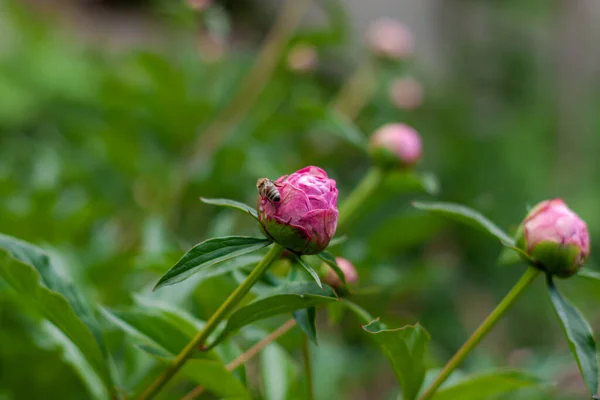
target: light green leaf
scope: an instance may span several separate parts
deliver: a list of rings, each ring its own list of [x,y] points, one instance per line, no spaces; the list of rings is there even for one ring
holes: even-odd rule
[[[300,328],[315,345],[317,345],[316,320],[316,307],[311,307],[306,309],[297,310],[292,313],[295,320],[297,324]]]
[[[424,361],[426,345],[429,339],[429,334],[419,325],[412,326],[396,329],[385,329],[377,318],[367,325],[362,327],[366,332],[370,333],[377,342],[391,364],[402,391],[404,400],[412,400],[416,398],[425,377],[425,368]]]
[[[188,344],[203,325],[186,312],[170,306],[161,306],[154,302],[152,306],[140,304],[131,309],[124,311],[118,311],[103,309],[103,313],[107,319],[130,335],[141,349],[152,355],[157,360],[164,363],[168,363]],[[183,374],[222,398],[239,399],[246,399],[251,398],[243,384],[230,372],[226,368],[223,362],[214,351],[203,351],[198,353],[182,367]]]
[[[323,129],[328,130],[350,143],[362,151],[366,151],[368,148],[368,141],[365,135],[347,118],[335,110],[331,109],[326,111],[322,122],[318,125]]]
[[[290,390],[294,385],[298,372],[293,360],[282,347],[275,343],[271,343],[261,352],[260,361],[260,368],[265,400],[285,400],[289,398]]]
[[[466,224],[481,230],[498,239],[503,245],[511,247],[515,246],[515,240],[491,221],[478,212],[465,206],[450,203],[434,202],[414,202],[413,206],[419,209],[423,210],[444,216]]]
[[[502,370],[468,376],[456,383],[448,386],[435,393],[431,400],[471,400],[492,399],[498,396],[512,392],[519,389],[529,388],[543,384],[537,377],[522,371],[510,370]]]
[[[440,185],[436,176],[432,173],[419,173],[413,170],[399,170],[397,171],[393,171],[387,174],[383,184],[385,188],[394,192],[423,192],[434,196],[438,194],[440,189]]]
[[[249,214],[257,220],[258,220],[258,215],[256,209],[245,204],[240,202],[228,199],[218,198],[212,199],[201,197],[200,200],[205,203],[208,204],[231,208],[239,210]]]
[[[0,250],[0,275],[17,293],[24,302],[39,312],[49,321],[57,327],[78,349],[109,391],[113,390],[111,380],[102,351],[90,329],[78,316],[73,307],[63,295],[44,286],[40,272],[30,265],[14,258],[4,250]],[[47,258],[34,256],[33,253],[27,255],[31,261],[38,263],[42,260],[47,260]]]
[[[592,270],[588,268],[582,268],[582,269],[578,271],[577,276],[579,276],[600,283],[600,272]]]
[[[550,296],[556,312],[562,325],[572,353],[577,363],[583,378],[592,395],[598,395],[598,390],[599,380],[598,376],[599,372],[596,346],[591,328],[588,323],[578,310],[559,293],[553,282],[549,275],[547,282]]]
[[[209,239],[196,245],[183,256],[159,281],[155,287],[154,290],[166,285],[171,285],[182,281],[188,278],[195,273],[219,263],[257,250],[267,246],[272,243],[269,239],[239,236],[226,236],[228,237],[215,238]]]
[[[234,332],[247,325],[257,321],[281,314],[290,313],[297,310],[312,307],[329,303],[337,300],[335,293],[329,286],[320,287],[312,282],[294,282],[284,284],[269,292],[245,306],[235,311],[228,320],[224,329],[216,340],[210,347],[212,348]]]
[[[318,274],[317,273],[306,261],[302,259],[302,257],[295,254],[294,255],[295,260],[311,275],[311,276],[320,288],[323,288],[323,286],[320,279]]]

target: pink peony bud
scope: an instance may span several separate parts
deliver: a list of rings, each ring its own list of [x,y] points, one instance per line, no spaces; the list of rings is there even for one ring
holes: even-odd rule
[[[419,135],[414,129],[407,125],[402,123],[394,123],[382,126],[373,134],[370,140],[370,152],[373,158],[381,167],[388,168],[399,166],[411,166],[417,163],[421,156],[422,152],[422,143]]]
[[[308,166],[288,176],[283,176],[273,182],[279,194],[279,201],[273,200],[275,196],[265,197],[263,193],[259,195],[257,209],[262,230],[266,235],[285,248],[300,254],[317,254],[325,249],[336,231],[338,215],[337,202],[338,191],[334,180],[328,178],[327,173],[318,167]]]
[[[358,274],[353,264],[349,260],[340,257],[336,257],[336,261],[338,265],[343,272],[345,277],[346,283],[350,285],[350,284],[358,282]],[[335,288],[339,288],[342,284],[341,280],[332,268],[326,265],[327,269],[327,273],[324,278],[324,282],[331,286]]]
[[[315,48],[313,46],[305,44],[299,44],[292,48],[288,55],[287,60],[288,68],[292,71],[300,73],[306,73],[312,71],[316,68],[318,59],[318,55]]]
[[[212,2],[212,0],[187,0],[188,5],[192,8],[199,11],[202,11],[211,6]]]
[[[412,35],[408,28],[398,21],[390,18],[382,18],[373,22],[368,29],[366,36],[367,43],[372,52],[378,56],[397,60],[406,58],[412,54],[414,45]]]
[[[590,251],[590,241],[586,223],[576,214],[560,199],[542,201],[532,209],[523,222],[517,233],[517,244],[533,261],[537,267],[553,275],[565,278],[575,274],[588,258]]]
[[[390,97],[392,102],[397,108],[405,110],[413,110],[417,108],[421,105],[423,98],[423,91],[419,82],[414,79],[409,77],[399,78],[393,81],[390,90]]]

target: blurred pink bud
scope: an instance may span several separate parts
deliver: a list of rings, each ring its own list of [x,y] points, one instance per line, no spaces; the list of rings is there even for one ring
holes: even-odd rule
[[[316,68],[318,60],[318,55],[316,50],[314,46],[306,44],[300,44],[293,47],[290,51],[287,58],[287,62],[289,69],[295,72],[302,73],[306,73],[312,71]]]
[[[216,62],[222,59],[226,52],[227,48],[227,44],[225,39],[209,33],[199,35],[197,45],[198,50],[204,60],[205,61],[210,63],[212,62]]]
[[[188,5],[189,7],[199,11],[202,11],[211,6],[212,2],[212,0],[187,0]]]
[[[419,82],[412,78],[408,77],[400,78],[393,81],[390,90],[390,97],[392,102],[398,109],[411,110],[418,108],[421,104],[423,99],[423,89]]]
[[[336,261],[338,265],[344,274],[345,279],[347,284],[352,284],[358,282],[358,274],[353,264],[349,260],[340,257],[336,257]],[[327,274],[324,278],[324,282],[333,287],[338,288],[342,286],[342,282],[338,276],[335,272],[331,267],[327,266]]]
[[[274,201],[259,195],[257,209],[262,230],[269,237],[282,246],[299,254],[317,254],[324,250],[328,245],[336,230],[338,217],[337,200],[338,193],[335,180],[329,179],[325,171],[317,167],[308,166],[288,176],[283,176],[273,182],[280,196],[280,201]]]
[[[575,274],[588,258],[590,251],[590,240],[586,223],[566,205],[562,199],[554,199],[541,202],[534,207],[524,220],[517,234],[517,244],[533,261],[537,267],[553,275],[565,278]]]
[[[373,53],[378,56],[397,60],[406,58],[412,54],[414,46],[413,36],[409,29],[399,21],[389,18],[381,18],[372,22],[367,31],[366,37],[368,46]]]
[[[402,123],[392,123],[380,127],[373,135],[370,140],[370,152],[373,158],[381,167],[388,168],[399,166],[411,166],[418,162],[422,153],[422,145],[420,136],[414,129],[407,125]]]

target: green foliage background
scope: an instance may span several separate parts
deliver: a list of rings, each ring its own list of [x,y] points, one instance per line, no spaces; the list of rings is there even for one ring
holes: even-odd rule
[[[182,192],[175,190],[190,150],[236,90],[254,60],[263,34],[258,28],[251,43],[231,47],[219,61],[204,60],[196,44],[198,15],[181,4],[166,6],[162,3],[150,12],[160,23],[163,38],[158,45],[116,49],[82,42],[70,29],[14,1],[1,1],[0,22],[4,31],[0,53],[0,231],[42,246],[91,303],[118,309],[134,304],[136,294],[148,294],[154,284],[193,244],[216,235],[259,233],[252,220],[232,211],[201,204],[198,196],[230,198],[254,204],[256,178],[277,177],[308,165],[319,165],[337,180],[342,201],[371,166],[367,155],[315,121],[315,115],[325,110],[352,69],[343,53],[350,47],[349,23],[335,4],[327,9],[331,23],[319,28],[301,29],[291,42],[310,42],[318,48],[322,64],[317,72],[301,76],[288,70],[283,59],[247,116],[224,133],[219,146],[184,183]],[[444,80],[432,80],[414,64],[380,64],[375,97],[356,121],[361,131],[370,133],[385,122],[404,121],[415,127],[423,136],[425,157],[418,170],[435,172],[442,187],[437,198],[471,205],[503,226],[514,229],[530,205],[547,198],[561,197],[588,222],[592,239],[592,256],[598,251],[600,178],[597,98],[579,113],[589,130],[562,132],[554,71],[510,32],[504,31],[485,50],[466,40],[450,55]],[[441,366],[517,279],[523,268],[497,266],[500,244],[477,232],[410,208],[410,200],[432,197],[421,193],[398,194],[393,180],[367,205],[348,233],[349,241],[331,250],[356,264],[362,284],[353,299],[392,327],[419,322],[432,335],[428,366]],[[495,366],[519,366],[558,384],[539,399],[579,399],[582,384],[541,282],[537,283],[467,361],[464,369],[473,373]],[[88,398],[88,392],[49,335],[49,328],[0,280],[0,399]],[[332,325],[323,311],[318,315],[319,346],[314,348],[317,399],[394,398],[399,392],[388,363],[351,314]],[[263,382],[254,378],[252,388],[257,398],[302,398],[301,380],[277,377],[284,362],[291,377],[301,376],[297,361],[300,333],[294,330],[247,368],[262,371]],[[119,383],[125,391],[135,387],[152,362],[105,318],[101,318],[109,349],[125,380]],[[206,319],[234,288],[237,278],[225,274],[204,281],[179,303],[198,319]],[[387,91],[391,78],[408,73],[419,76],[425,87],[425,104],[415,112],[399,111],[390,104]],[[600,333],[599,288],[576,277],[559,284],[588,317],[595,331]],[[524,11],[510,2],[501,5],[489,3],[484,6],[499,14],[518,15],[523,24],[551,20],[557,11],[545,4]],[[283,397],[263,389],[270,378],[291,383]],[[166,288],[151,295],[161,301],[178,304],[177,291]],[[231,23],[269,20],[234,9]],[[193,387],[182,379],[169,389],[174,399]],[[282,318],[260,322],[259,327],[269,332],[286,320]],[[234,340],[239,346],[247,347],[253,332]],[[505,398],[538,398],[527,392]],[[225,26],[226,14],[219,14],[221,26]]]

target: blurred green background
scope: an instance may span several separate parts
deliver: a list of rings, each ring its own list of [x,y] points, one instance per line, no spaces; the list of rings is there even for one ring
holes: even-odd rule
[[[424,157],[417,170],[434,173],[441,185],[437,195],[401,191],[391,181],[372,199],[348,232],[349,240],[331,251],[350,259],[359,269],[361,284],[353,300],[394,327],[419,321],[432,335],[428,364],[441,367],[519,277],[524,266],[498,266],[499,244],[479,232],[411,209],[410,200],[434,197],[473,206],[505,228],[514,229],[531,205],[546,198],[561,197],[589,223],[593,254],[598,251],[600,180],[600,103],[591,25],[598,10],[591,2],[427,1],[435,18],[415,17],[406,23],[415,28],[416,55],[399,63],[374,59],[364,44],[360,6],[351,2],[317,0],[281,52],[273,57],[275,68],[256,98],[223,116],[255,60],[282,4],[226,0],[201,10],[180,1],[0,1],[0,231],[40,245],[51,253],[64,275],[75,282],[92,302],[115,308],[130,306],[136,293],[148,294],[151,286],[191,245],[215,235],[259,233],[250,218],[200,203],[199,196],[231,198],[254,205],[256,178],[285,175],[306,165],[320,165],[338,182],[341,202],[371,166],[368,156],[317,120],[355,71],[366,64],[374,75],[373,97],[358,92],[368,103],[354,121],[366,135],[387,122],[407,122],[424,137]],[[548,381],[548,392],[511,394],[507,399],[582,399],[586,392],[540,279],[468,359],[463,369],[472,372],[503,366],[523,367]],[[88,399],[88,392],[38,319],[0,280],[0,399]],[[351,314],[332,325],[324,309],[318,320],[320,343],[314,349],[317,399],[392,399],[399,393],[390,366]],[[199,318],[207,318],[235,286],[235,276],[219,276],[182,290],[168,288],[151,296],[182,306]],[[120,331],[103,319],[112,356],[124,375],[123,390],[135,387],[149,363]],[[600,333],[599,289],[577,277],[559,284]],[[423,85],[424,103],[414,111],[395,107],[388,94],[394,78],[412,75]],[[289,67],[288,52],[300,43],[312,45],[319,56],[314,70],[302,72]],[[256,377],[270,367],[251,362],[248,376],[257,398],[268,397]],[[279,341],[298,360],[298,331]],[[169,393],[177,399],[192,387],[183,382]],[[286,397],[303,398],[299,377]],[[285,318],[260,323],[266,331],[278,327]],[[395,15],[419,0],[399,2]],[[221,122],[213,139],[205,139],[217,120]]]

